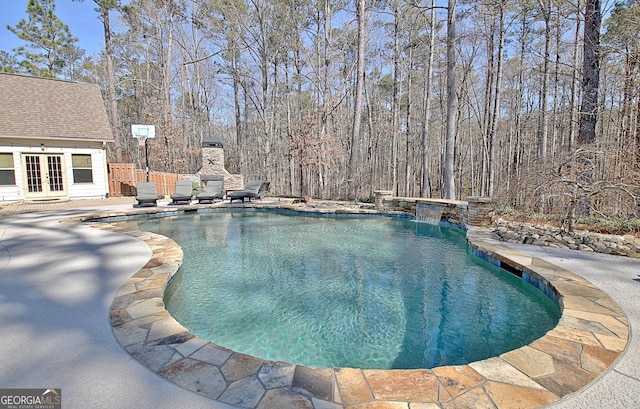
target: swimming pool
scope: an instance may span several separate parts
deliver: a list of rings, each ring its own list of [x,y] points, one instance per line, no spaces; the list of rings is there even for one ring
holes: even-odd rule
[[[166,294],[165,301],[172,315],[196,335],[236,351],[267,359],[318,367],[399,368],[424,368],[473,362],[528,344],[556,325],[560,312],[553,301],[529,284],[471,254],[467,248],[464,232],[456,229],[419,223],[412,220],[385,217],[349,218],[286,215],[273,212],[218,212],[138,221],[139,228],[173,238],[184,249],[184,262]]]

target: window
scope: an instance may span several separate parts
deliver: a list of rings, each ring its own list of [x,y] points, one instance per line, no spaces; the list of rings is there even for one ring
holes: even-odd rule
[[[14,162],[12,153],[0,153],[0,185],[16,185],[15,179]]]
[[[72,162],[74,183],[93,183],[92,166],[91,155],[87,154],[73,154],[72,157]]]

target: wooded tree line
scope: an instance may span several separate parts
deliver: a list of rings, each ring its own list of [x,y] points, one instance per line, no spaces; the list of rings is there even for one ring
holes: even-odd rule
[[[640,134],[639,57],[640,4],[635,0],[612,5],[595,0],[448,0],[353,0],[92,0],[105,31],[105,50],[89,59],[67,39],[66,46],[46,48],[51,66],[21,50],[0,53],[2,69],[100,83],[117,140],[109,160],[144,164],[144,153],[131,137],[130,124],[155,124],[157,139],[149,143],[151,169],[194,174],[201,165],[200,144],[203,137],[218,137],[224,141],[227,168],[248,178],[269,179],[273,193],[331,198],[364,198],[381,188],[402,196],[444,197],[491,196],[500,204],[528,211],[583,213],[628,217],[637,215]],[[29,0],[29,4],[47,5],[55,10],[55,0]],[[19,23],[10,30],[19,34]]]

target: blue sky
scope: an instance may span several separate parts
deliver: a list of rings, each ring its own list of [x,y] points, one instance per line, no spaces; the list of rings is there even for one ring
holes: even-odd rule
[[[88,55],[98,54],[104,47],[103,27],[98,15],[94,10],[96,6],[93,0],[85,0],[81,3],[70,0],[56,0],[56,8],[55,13],[62,22],[68,25],[72,35],[80,40],[75,44],[86,51]],[[23,44],[12,32],[7,29],[7,25],[14,26],[22,19],[26,19],[27,0],[0,0],[0,50],[11,52],[15,48]]]

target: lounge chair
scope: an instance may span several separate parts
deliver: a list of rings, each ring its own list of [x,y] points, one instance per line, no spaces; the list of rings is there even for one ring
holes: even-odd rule
[[[269,193],[270,182],[262,182],[262,183],[256,196],[258,199],[262,200],[262,197]]]
[[[213,201],[217,199],[222,200],[223,198],[223,193],[224,181],[223,177],[220,177],[220,180],[209,179],[206,183],[206,185],[202,184],[204,188],[202,192],[196,195],[196,198],[200,204],[207,203],[213,203]]]
[[[249,180],[245,186],[243,191],[229,193],[227,196],[231,203],[235,200],[241,200],[243,204],[247,198],[250,202],[252,198],[257,198],[261,199],[264,192],[260,192],[263,182],[260,180]]]
[[[157,200],[165,198],[157,193],[156,184],[153,182],[139,182],[136,188],[136,198],[138,207],[145,206],[157,206]]]
[[[193,196],[193,182],[189,180],[180,180],[176,182],[175,188],[175,193],[170,195],[172,200],[170,204],[177,204],[184,203],[189,204]]]

